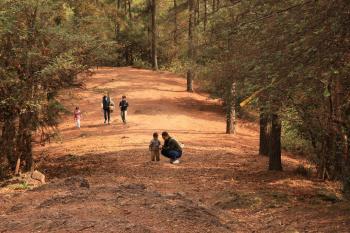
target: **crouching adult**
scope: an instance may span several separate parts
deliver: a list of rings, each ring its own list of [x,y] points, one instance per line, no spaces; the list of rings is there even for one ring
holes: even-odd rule
[[[163,141],[164,139],[164,144],[161,151],[161,154],[166,157],[170,159],[170,163],[177,164],[181,161],[179,160],[182,155],[182,148],[180,144],[173,138],[169,136],[168,132],[163,132],[162,135]]]

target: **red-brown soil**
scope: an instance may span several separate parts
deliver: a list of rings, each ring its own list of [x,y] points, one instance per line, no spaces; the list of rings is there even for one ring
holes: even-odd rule
[[[16,190],[6,187],[0,189],[0,232],[160,232],[164,233],[179,232],[310,232],[350,232],[350,203],[341,199],[339,184],[304,178],[293,171],[303,161],[296,156],[283,154],[284,172],[267,172],[267,158],[258,155],[258,129],[254,123],[239,121],[236,135],[225,135],[225,117],[219,103],[200,94],[185,92],[185,80],[173,74],[129,68],[98,68],[93,76],[87,78],[84,89],[64,91],[61,96],[62,102],[71,112],[77,104],[83,112],[82,129],[75,129],[72,115],[64,116],[60,125],[60,134],[46,147],[35,146],[36,168],[46,175],[48,184],[29,190]],[[180,164],[172,165],[163,157],[160,162],[151,162],[148,147],[153,132],[166,130],[185,145],[184,154]],[[113,113],[112,125],[103,125],[101,106],[102,93],[108,90],[116,103],[122,94],[127,95],[130,104],[127,126],[121,123],[118,112]]]

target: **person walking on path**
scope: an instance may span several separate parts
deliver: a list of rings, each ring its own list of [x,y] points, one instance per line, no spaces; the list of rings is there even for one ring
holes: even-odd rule
[[[150,143],[149,148],[149,149],[151,153],[151,161],[160,161],[160,151],[159,153],[161,143],[160,142],[158,138],[158,133],[156,132],[154,133],[153,134],[153,138]]]
[[[162,137],[164,140],[164,144],[162,148],[161,153],[162,155],[168,158],[170,158],[170,162],[174,164],[178,164],[180,161],[179,159],[182,155],[182,148],[180,144],[173,138],[167,133],[169,132],[164,132],[162,133]]]
[[[107,120],[109,125],[110,123],[110,115],[111,111],[110,110],[111,100],[108,92],[107,94],[103,96],[102,101],[102,106],[104,114],[104,124],[108,123],[107,122]]]
[[[120,109],[121,113],[121,117],[124,124],[126,124],[127,110],[129,106],[128,102],[125,95],[121,97],[123,98],[122,99],[119,104]]]
[[[80,110],[79,107],[75,107],[77,108],[74,110],[74,118],[76,126],[76,127],[80,129],[80,127],[81,115],[82,115]]]

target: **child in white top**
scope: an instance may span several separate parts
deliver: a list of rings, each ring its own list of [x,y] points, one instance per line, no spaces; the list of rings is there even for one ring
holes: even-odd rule
[[[81,116],[82,115],[80,110],[79,107],[76,107],[75,111],[74,112],[74,118],[76,125],[77,128],[80,128],[80,124]]]

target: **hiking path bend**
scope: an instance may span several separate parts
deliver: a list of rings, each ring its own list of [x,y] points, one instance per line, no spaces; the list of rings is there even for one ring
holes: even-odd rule
[[[225,135],[225,116],[220,102],[209,98],[205,94],[185,92],[186,80],[170,72],[157,72],[127,67],[121,68],[103,68],[95,69],[93,75],[86,77],[84,88],[66,90],[61,93],[60,99],[66,108],[72,111],[78,105],[82,112],[81,129],[75,129],[72,115],[64,116],[59,127],[60,132],[50,144],[35,147],[35,157],[37,168],[47,175],[48,184],[29,191],[0,190],[0,232],[184,232],[347,232],[350,223],[349,216],[350,208],[348,203],[325,201],[316,194],[321,190],[333,191],[339,188],[336,184],[319,182],[315,179],[304,179],[293,172],[301,161],[295,156],[283,153],[284,172],[267,172],[267,158],[258,155],[258,128],[255,123],[239,121],[236,135]],[[186,145],[180,165],[172,165],[163,156],[160,162],[151,162],[148,146],[154,132],[160,133],[165,130]],[[112,115],[112,125],[104,125],[101,105],[102,95],[108,91],[116,104],[122,95],[126,95],[130,106],[128,110],[128,124],[122,124],[117,109]]]

